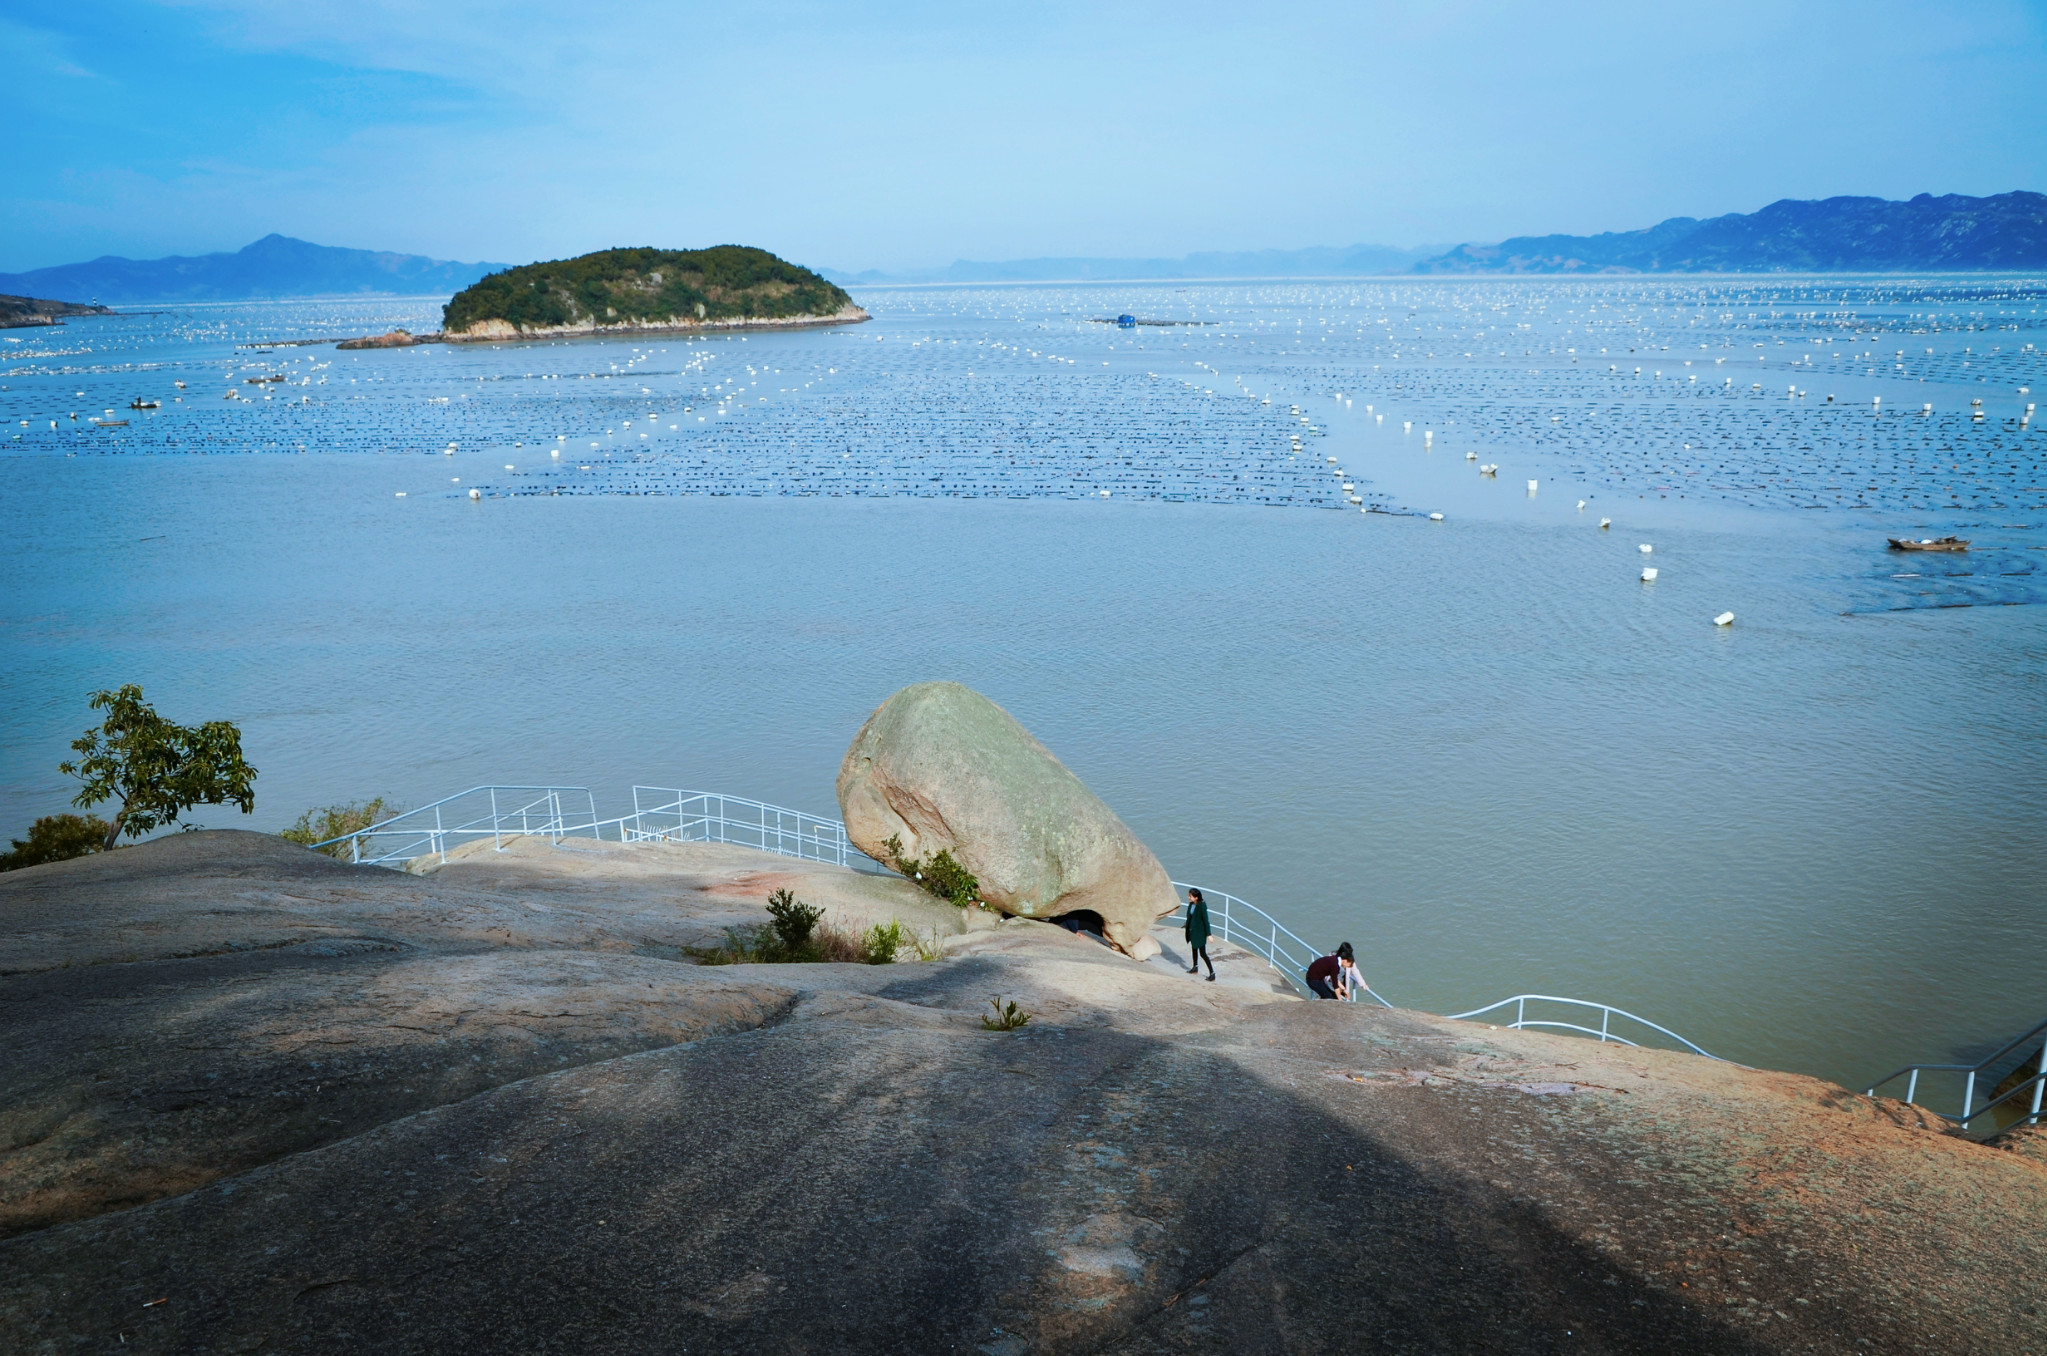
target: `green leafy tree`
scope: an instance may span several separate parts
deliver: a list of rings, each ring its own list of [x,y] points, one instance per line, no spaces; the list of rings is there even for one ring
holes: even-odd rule
[[[105,843],[109,825],[98,817],[62,814],[40,818],[32,823],[27,840],[13,839],[11,852],[0,853],[0,871],[12,870],[45,863],[66,860],[100,851]]]
[[[60,764],[59,770],[85,783],[72,803],[83,809],[114,799],[120,805],[106,832],[102,847],[111,849],[123,833],[135,838],[176,820],[195,805],[234,803],[246,814],[253,811],[253,783],[258,773],[242,759],[240,730],[230,721],[213,721],[194,727],[180,726],[158,715],[137,685],[123,685],[118,691],[98,690],[90,699],[91,708],[107,712],[103,725],[84,734],[71,745],[80,758]]]

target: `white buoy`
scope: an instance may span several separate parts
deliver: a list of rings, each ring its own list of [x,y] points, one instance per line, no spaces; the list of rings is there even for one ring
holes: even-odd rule
[[[550,454],[552,458],[559,459],[560,453],[559,448],[551,450]]]
[[[1641,573],[1640,579],[1644,582],[1653,582],[1657,579],[1658,571],[1654,568],[1645,568]]]
[[[1726,627],[1731,625],[1735,618],[1735,614],[1731,611],[1726,611],[1713,618],[1715,626]]]
[[[1434,512],[1429,515],[1429,520],[1439,522],[1444,520],[1444,515],[1439,512]]]
[[[1598,525],[1602,530],[1610,528],[1611,518],[1602,517]]]
[[[468,497],[472,500],[480,500],[481,496],[479,489],[471,488],[468,492]]]
[[[395,497],[401,497],[399,498],[407,497],[406,492],[400,491],[395,493]]]
[[[1477,454],[1469,450],[1465,455],[1465,459],[1469,461],[1475,461],[1477,458]]]
[[[1538,480],[1532,479],[1527,482],[1527,489],[1529,494],[1533,495],[1537,492],[1538,486]]]
[[[1403,429],[1404,433],[1411,433],[1412,427],[1412,421],[1405,421],[1403,424]]]
[[[1643,554],[1649,554],[1653,553],[1653,545],[1645,543],[1639,546],[1639,551]]]

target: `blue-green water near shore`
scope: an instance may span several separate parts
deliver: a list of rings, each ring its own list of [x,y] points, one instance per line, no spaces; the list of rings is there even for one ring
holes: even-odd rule
[[[175,718],[237,718],[261,775],[257,816],[202,810],[201,823],[276,828],[313,803],[381,795],[415,804],[480,781],[575,781],[620,807],[634,781],[729,791],[829,814],[836,759],[869,709],[902,683],[949,676],[989,693],[1033,729],[1152,843],[1175,875],[1236,891],[1320,941],[1354,940],[1374,984],[1397,1003],[1451,1011],[1525,989],[1602,999],[1647,1015],[1734,1059],[1859,1081],[1901,1062],[1978,1048],[2047,1015],[2047,633],[2036,596],[2041,436],[2020,419],[2034,372],[2039,289],[1957,307],[1952,371],[1839,377],[1836,407],[1649,386],[1580,403],[1581,387],[1633,373],[1584,374],[1589,322],[1519,371],[1420,358],[1356,321],[1536,316],[1631,296],[1525,289],[979,289],[863,296],[878,319],[854,330],[691,343],[626,341],[446,351],[233,350],[235,339],[420,318],[401,306],[247,307],[66,329],[9,353],[0,413],[41,422],[0,463],[6,735],[0,746],[0,830],[63,805],[56,765],[95,685],[137,680]],[[1870,402],[1967,411],[1976,348],[2004,361],[1984,424],[1884,425]],[[1778,328],[1727,320],[1706,344],[1782,335],[1839,337],[1777,287]],[[1980,546],[1961,562],[1895,556],[1883,536],[1960,529]],[[1086,317],[1146,306],[1228,324],[1119,333]],[[131,394],[174,396],[124,429],[73,432],[68,413],[123,407]],[[1939,297],[1860,304],[1855,323],[1905,333]],[[1898,475],[1855,479],[1864,510],[1832,505],[1860,439]],[[1671,303],[1657,333],[1698,341],[1696,312]],[[1746,443],[1690,466],[1682,443]]]

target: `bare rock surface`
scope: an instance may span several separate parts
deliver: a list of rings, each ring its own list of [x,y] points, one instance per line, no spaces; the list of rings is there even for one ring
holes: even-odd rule
[[[957,683],[916,684],[892,695],[862,726],[842,761],[836,789],[849,836],[864,853],[889,862],[885,842],[898,838],[905,856],[922,862],[943,849],[979,878],[982,900],[1008,914],[1044,919],[1086,910],[1099,916],[1107,940],[1126,950],[1142,949],[1154,922],[1180,903],[1165,869],[1133,832],[1060,761],[999,705]]]
[[[878,966],[694,966],[674,948],[758,910],[759,887],[794,872],[798,895],[923,905],[914,887],[740,850],[521,844],[415,875],[344,866],[255,834],[202,833],[0,876],[0,1190],[12,1236],[0,1242],[0,1351],[204,1351],[1293,1352],[1351,1348],[1443,1352],[2013,1352],[2047,1348],[2041,1290],[2047,1166],[2027,1141],[2010,1150],[1954,1139],[1908,1109],[1795,1075],[1356,1005],[1296,1002],[1273,987],[1203,982],[1022,918],[945,934],[945,960]],[[1021,1031],[989,1032],[979,1019],[996,995],[1035,1014]]]

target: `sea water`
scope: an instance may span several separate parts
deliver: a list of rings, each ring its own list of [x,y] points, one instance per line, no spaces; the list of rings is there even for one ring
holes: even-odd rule
[[[2047,443],[2028,414],[2042,370],[2042,281],[1809,278],[1040,286],[869,291],[870,324],[830,330],[344,352],[286,341],[435,326],[433,303],[380,301],[191,307],[9,335],[0,359],[5,594],[0,829],[66,808],[62,760],[94,687],[137,681],[173,719],[236,719],[260,774],[256,815],[201,808],[198,823],[277,829],[312,805],[377,796],[415,805],[483,781],[586,784],[616,814],[636,783],[720,790],[832,815],[836,762],[864,715],[897,686],[934,677],[965,681],[1008,707],[1132,824],[1177,876],[1250,898],[1320,945],[1352,940],[1375,987],[1397,1004],[1454,1012],[1524,990],[1595,998],[1645,1015],[1730,1058],[1861,1082],[1904,1062],[1977,1052],[2047,1015],[2047,700],[2040,564],[2047,537]],[[1898,554],[1886,537],[1968,536],[1967,555]]]

